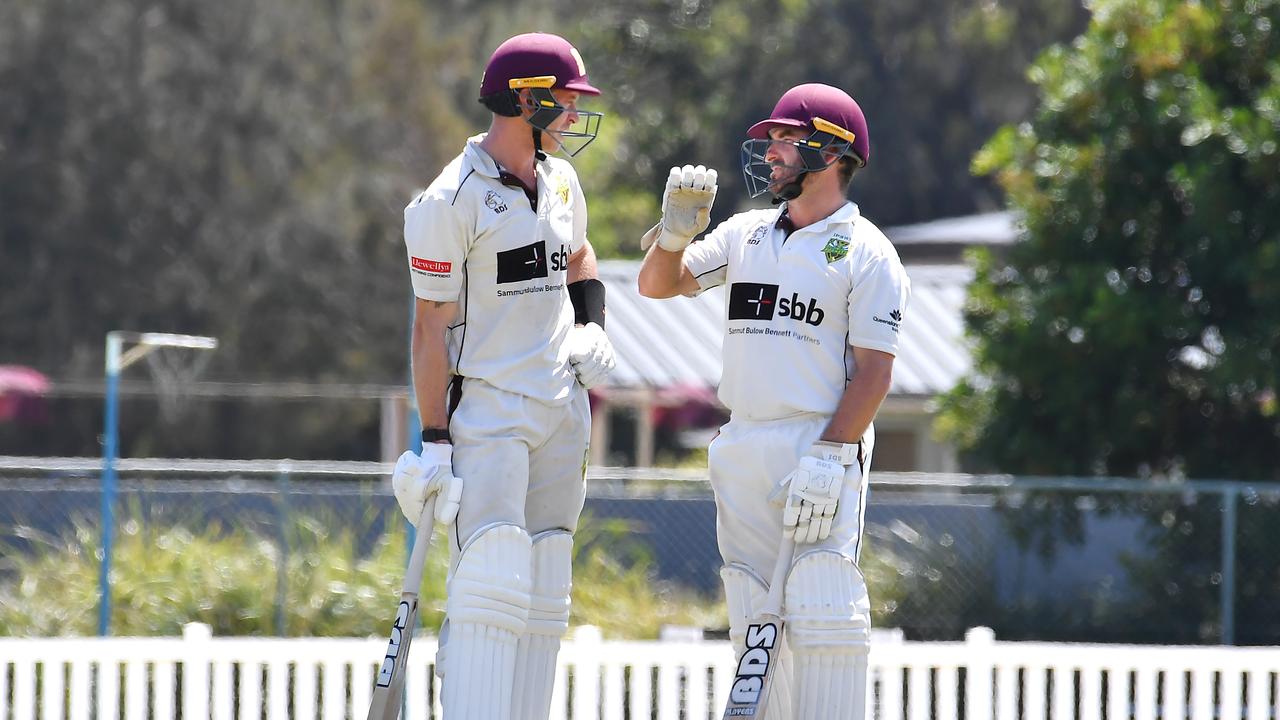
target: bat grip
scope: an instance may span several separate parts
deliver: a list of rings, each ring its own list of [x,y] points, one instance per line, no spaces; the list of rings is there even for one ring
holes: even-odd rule
[[[764,610],[765,613],[780,616],[783,604],[786,580],[794,557],[795,541],[793,537],[784,537],[780,545],[778,558],[771,578]]]
[[[421,585],[427,551],[429,547],[434,527],[434,512],[438,495],[432,495],[425,504],[418,523],[415,537],[407,567],[402,592],[418,593]]]

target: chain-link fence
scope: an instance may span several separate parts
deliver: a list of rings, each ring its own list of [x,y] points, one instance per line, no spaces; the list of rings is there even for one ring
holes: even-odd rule
[[[1002,638],[1146,643],[1280,644],[1280,487],[1194,481],[1173,484],[1121,479],[873,474],[862,568],[868,577],[875,623],[902,629],[909,639],[959,639],[967,627],[990,626]],[[172,632],[177,623],[195,618],[213,624],[217,633],[308,635],[380,633],[386,596],[394,596],[403,567],[407,534],[385,476],[390,467],[376,463],[279,463],[272,461],[122,461],[120,486],[109,513],[115,530],[108,575],[102,575],[102,521],[106,510],[94,461],[11,459],[0,463],[0,634],[92,633],[105,578],[115,603],[110,628],[117,633]],[[703,472],[591,468],[588,474],[588,498],[575,558],[575,618],[632,638],[656,632],[656,624],[697,624],[722,631],[714,502]],[[428,623],[438,619],[444,551],[436,548],[434,578],[423,591]],[[148,625],[144,617],[171,612],[172,627]]]

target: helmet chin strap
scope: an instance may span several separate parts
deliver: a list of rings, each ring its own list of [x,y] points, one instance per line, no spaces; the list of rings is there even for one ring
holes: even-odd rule
[[[535,159],[540,162],[546,160],[547,156],[542,147],[542,131],[535,126],[532,131],[533,142],[535,149]]]
[[[803,181],[807,175],[809,171],[802,171],[796,175],[794,179],[774,193],[771,202],[774,206],[795,199],[801,195],[803,189],[802,186]]]

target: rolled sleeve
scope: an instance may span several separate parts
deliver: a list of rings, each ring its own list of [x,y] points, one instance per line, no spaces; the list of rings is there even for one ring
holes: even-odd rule
[[[727,277],[729,236],[734,226],[727,221],[717,226],[714,230],[689,245],[684,252],[683,262],[685,267],[698,282],[699,289],[695,295],[701,292],[725,284]]]
[[[897,356],[900,340],[900,330],[910,297],[910,282],[901,264],[886,257],[878,257],[871,262],[851,292],[849,298],[849,345],[857,347],[872,349]]]
[[[466,227],[463,208],[454,206],[443,199],[425,194],[405,209],[404,237],[410,274],[415,297],[424,300],[443,302],[456,302],[460,295],[464,278],[463,270],[471,239]]]

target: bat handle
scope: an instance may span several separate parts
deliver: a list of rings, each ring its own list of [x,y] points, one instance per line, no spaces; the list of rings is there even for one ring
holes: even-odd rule
[[[794,557],[795,543],[794,537],[784,537],[780,545],[778,558],[771,579],[764,611],[775,616],[780,616],[783,604],[786,580]]]
[[[430,545],[432,533],[434,528],[434,512],[438,496],[433,495],[425,504],[417,525],[417,529],[408,564],[402,591],[407,592],[417,593],[421,585],[427,551]]]

